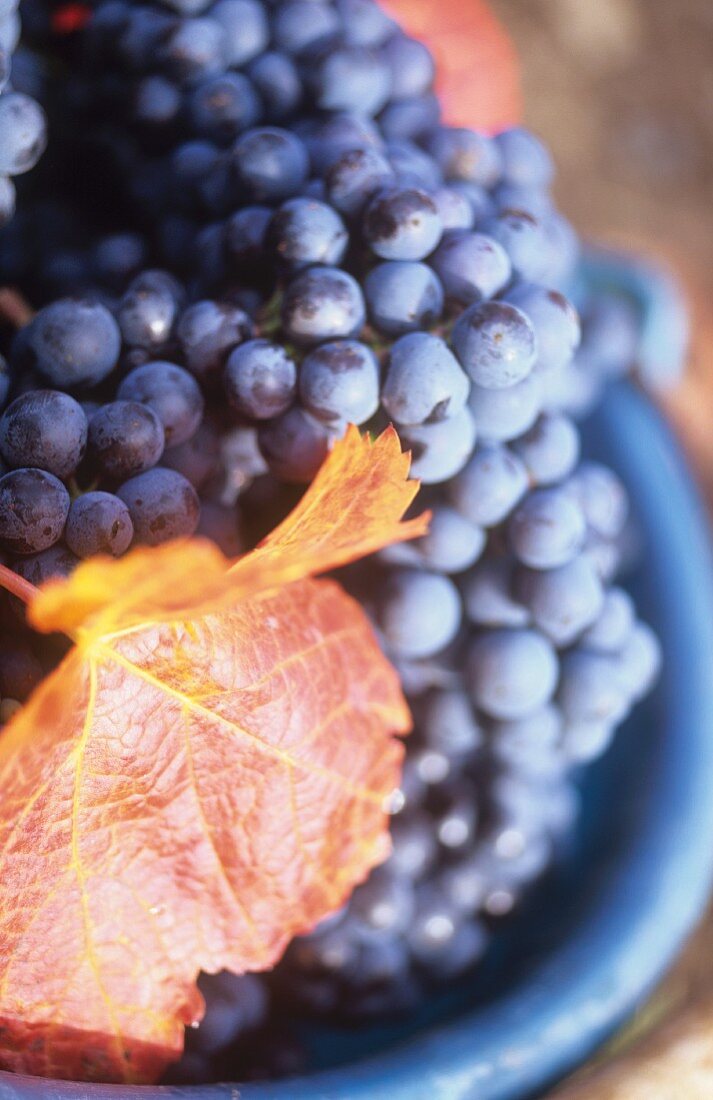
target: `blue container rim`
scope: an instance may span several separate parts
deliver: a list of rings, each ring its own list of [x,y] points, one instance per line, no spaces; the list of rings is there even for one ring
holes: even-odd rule
[[[713,575],[706,511],[675,438],[654,405],[626,383],[613,388],[600,415],[608,457],[629,487],[647,538],[647,567],[653,574],[667,664],[667,721],[662,756],[639,828],[628,840],[611,873],[568,939],[502,997],[370,1057],[330,1070],[266,1084],[138,1087],[78,1084],[0,1073],[0,1100],[168,1100],[448,1100],[514,1100],[533,1094],[583,1061],[637,1005],[664,972],[704,910],[713,878]]]

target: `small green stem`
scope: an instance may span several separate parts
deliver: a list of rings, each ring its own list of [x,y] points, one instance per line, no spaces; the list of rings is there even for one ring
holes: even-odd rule
[[[0,586],[18,598],[24,603],[28,605],[33,601],[39,590],[32,584],[4,565],[0,565]]]

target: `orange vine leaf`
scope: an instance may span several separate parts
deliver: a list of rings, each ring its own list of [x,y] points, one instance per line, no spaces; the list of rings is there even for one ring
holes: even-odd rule
[[[199,970],[256,970],[272,966],[290,939],[341,905],[356,884],[388,853],[387,802],[399,779],[402,745],[392,734],[407,732],[411,721],[396,673],[381,653],[364,612],[335,582],[310,578],[314,573],[423,530],[423,520],[400,523],[415,492],[394,432],[372,443],[352,431],[335,449],[295,512],[263,546],[231,569],[216,549],[198,540],[133,551],[118,561],[88,560],[69,578],[42,587],[27,610],[38,630],[66,630],[77,644],[0,735],[0,1066],[17,1071],[66,1078],[140,1083],[153,1081],[182,1050],[184,1025],[198,1021],[204,1008],[195,983]]]
[[[493,133],[520,124],[524,115],[519,60],[512,40],[485,0],[465,0],[461,3],[443,3],[439,0],[386,0],[384,6],[413,36],[426,42],[432,51],[436,62],[436,89],[442,104],[445,123]]]

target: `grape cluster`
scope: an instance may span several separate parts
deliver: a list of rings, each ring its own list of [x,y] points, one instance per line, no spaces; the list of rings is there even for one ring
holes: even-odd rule
[[[400,672],[416,720],[392,822],[394,850],[340,913],[294,943],[270,980],[276,1002],[359,1019],[416,1005],[433,983],[461,974],[485,952],[495,923],[551,863],[578,814],[578,772],[607,748],[618,725],[655,679],[659,661],[658,643],[617,581],[627,532],[629,501],[615,473],[581,457],[577,419],[590,410],[608,379],[630,367],[637,323],[627,305],[609,292],[584,297],[576,290],[577,237],[551,201],[552,161],[541,141],[519,127],[493,137],[441,124],[431,55],[370,1],[167,0],[164,4],[100,0],[85,29],[54,47],[60,60],[71,61],[52,97],[62,143],[103,195],[83,221],[69,186],[43,184],[0,238],[0,270],[42,293],[44,304],[6,348],[9,364],[0,374],[0,551],[33,584],[72,570],[81,558],[200,532],[235,556],[282,519],[350,422],[372,433],[394,422],[433,515],[429,534],[344,573]],[[263,1028],[265,987],[250,978],[248,1021],[229,979],[208,981],[209,1018],[191,1039],[183,1075],[196,1080],[224,1068],[238,1034]],[[0,656],[0,696],[22,700],[57,654],[25,634]],[[297,1056],[286,1040],[281,1047],[288,1068]]]
[[[38,101],[23,89],[28,74],[24,72],[23,57],[16,55],[20,34],[19,0],[5,0],[0,6],[0,227],[11,218],[15,210],[16,196],[13,178],[27,172],[34,167],[45,149],[47,138],[45,114]]]

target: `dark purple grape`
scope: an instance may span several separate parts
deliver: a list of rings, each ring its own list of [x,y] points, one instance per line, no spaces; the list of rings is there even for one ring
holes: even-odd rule
[[[147,271],[135,278],[120,301],[116,315],[124,343],[130,346],[156,350],[164,346],[171,335],[177,318],[180,301],[181,290],[175,279],[163,271]]]
[[[61,299],[39,311],[29,326],[28,343],[39,371],[53,384],[62,388],[70,388],[97,383],[111,373],[118,360],[121,343],[120,331],[115,320],[106,308],[98,303],[69,299]]]
[[[91,417],[89,423],[88,446],[89,459],[98,470],[112,481],[120,481],[141,473],[156,465],[164,451],[164,428],[158,416],[151,407],[132,400],[119,400],[100,407]]]
[[[288,200],[277,210],[268,228],[267,243],[274,256],[277,267],[286,272],[293,272],[313,264],[335,265],[340,263],[347,248],[349,237],[341,218],[331,206],[313,199],[300,197]]]
[[[149,546],[155,546],[173,539],[191,536],[195,531],[199,522],[200,506],[198,497],[193,487],[184,477],[172,470],[156,467],[125,482],[117,489],[117,494],[126,505],[130,514],[136,541]]]
[[[422,260],[436,248],[442,235],[442,225],[435,202],[428,192],[415,186],[395,186],[385,188],[371,199],[364,214],[363,223],[363,235],[376,255],[386,260],[405,261]]]
[[[303,143],[290,131],[274,127],[265,127],[248,131],[237,140],[232,152],[232,161],[239,185],[248,200],[256,202],[274,202],[283,200],[297,193],[305,181],[308,173],[308,158]]]
[[[278,478],[289,483],[307,483],[312,479],[326,457],[329,449],[331,438],[327,427],[298,407],[293,407],[281,416],[260,427],[258,437],[260,448],[271,470]]]
[[[252,335],[252,323],[243,309],[230,303],[205,300],[194,303],[183,312],[177,327],[177,337],[181,347],[186,368],[199,380],[208,381],[221,371],[231,350]]]
[[[5,411],[0,420],[0,453],[9,467],[36,467],[49,472],[62,480],[72,476],[83,457],[87,441],[87,418],[81,406],[67,394],[52,390],[35,390],[18,397]]]
[[[170,362],[158,360],[137,367],[126,376],[118,388],[117,395],[121,400],[142,403],[152,408],[163,425],[166,445],[175,446],[187,440],[195,433],[203,416],[204,400],[196,381],[186,370]]]
[[[322,344],[307,355],[301,365],[299,375],[299,390],[302,404],[315,418],[328,422],[363,424],[376,412],[379,402],[379,368],[377,360],[369,347],[354,340],[345,340]]]
[[[300,346],[308,346],[332,339],[358,336],[365,322],[365,309],[361,289],[352,276],[338,268],[315,266],[300,273],[291,281],[286,291],[282,307],[282,324],[288,338]]]
[[[258,420],[269,420],[284,413],[292,403],[296,388],[296,365],[282,347],[263,339],[255,339],[241,345],[229,355],[223,377],[227,397],[232,408],[241,415]]]
[[[63,484],[52,474],[40,469],[22,468],[14,470],[0,478],[0,544],[8,551],[17,554],[33,554],[51,547],[62,536],[70,505],[69,494]]]
[[[84,558],[99,554],[108,554],[119,557],[128,549],[133,537],[133,526],[127,506],[118,496],[102,491],[91,491],[77,498],[70,507],[65,532],[65,540],[70,550],[79,557]]]

